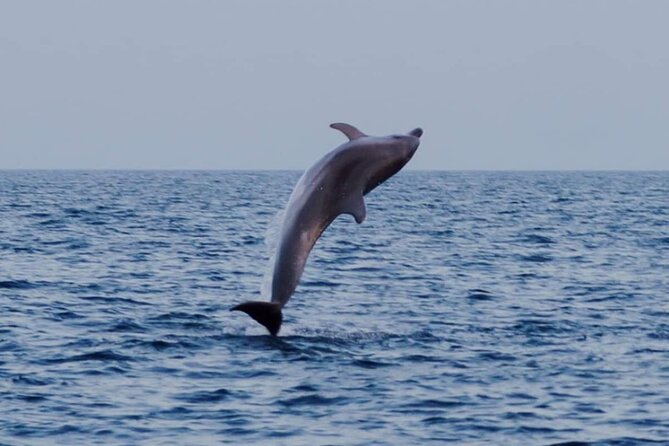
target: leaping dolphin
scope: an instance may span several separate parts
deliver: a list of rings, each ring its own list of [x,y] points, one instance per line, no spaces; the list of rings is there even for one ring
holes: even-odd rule
[[[282,323],[282,310],[296,289],[304,269],[307,258],[315,243],[326,228],[341,214],[351,214],[359,225],[366,218],[366,207],[363,197],[405,166],[418,148],[423,131],[418,127],[407,134],[378,137],[366,135],[353,126],[343,123],[333,123],[330,127],[339,130],[350,140],[328,153],[304,173],[293,190],[286,207],[275,258],[270,302],[248,301],[233,307],[230,311],[242,311],[267,328],[271,335],[277,336]]]

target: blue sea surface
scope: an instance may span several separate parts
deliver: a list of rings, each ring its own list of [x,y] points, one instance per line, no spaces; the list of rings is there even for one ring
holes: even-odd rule
[[[244,314],[228,312],[230,306],[260,296],[280,211],[301,173],[297,172],[73,171],[0,171],[0,445],[137,445],[426,445],[622,445],[669,444],[669,172],[402,172],[367,196],[368,216],[361,226],[345,215],[335,221],[314,247],[298,290],[284,310],[284,325],[277,339]]]

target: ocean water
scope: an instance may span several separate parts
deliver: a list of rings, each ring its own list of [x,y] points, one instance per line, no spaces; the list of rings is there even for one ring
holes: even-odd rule
[[[360,226],[344,215],[325,232],[312,253],[299,288],[284,311],[285,321],[279,337],[274,339],[246,315],[227,311],[233,304],[260,297],[277,218],[300,172],[234,172],[4,171],[0,173],[0,444],[149,445],[407,445],[411,444],[532,445],[610,445],[669,444],[669,173],[581,172],[401,172],[367,197],[368,217]]]

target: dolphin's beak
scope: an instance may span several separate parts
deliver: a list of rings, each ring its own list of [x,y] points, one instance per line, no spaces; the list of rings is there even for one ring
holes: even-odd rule
[[[423,132],[424,131],[420,128],[416,128],[410,132],[408,134],[419,138],[422,136]]]
[[[423,132],[424,131],[420,128],[415,128],[415,129],[411,131],[408,135],[414,137],[411,140],[410,154],[408,155],[408,159],[409,159],[413,156],[417,149],[420,143],[419,137],[422,136]]]

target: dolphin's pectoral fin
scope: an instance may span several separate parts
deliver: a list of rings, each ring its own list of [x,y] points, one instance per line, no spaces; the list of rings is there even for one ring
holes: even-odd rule
[[[357,223],[359,224],[363,222],[366,216],[366,205],[363,198],[362,194],[354,194],[345,201],[341,211],[341,213],[344,213],[352,215]]]
[[[282,321],[282,313],[280,304],[273,302],[247,301],[230,309],[230,311],[243,311],[256,321],[262,325],[265,326],[272,336],[276,336],[280,329]]]
[[[343,123],[334,123],[329,126],[332,128],[340,131],[346,135],[350,140],[357,139],[368,135],[365,134],[355,127],[349,124]]]

